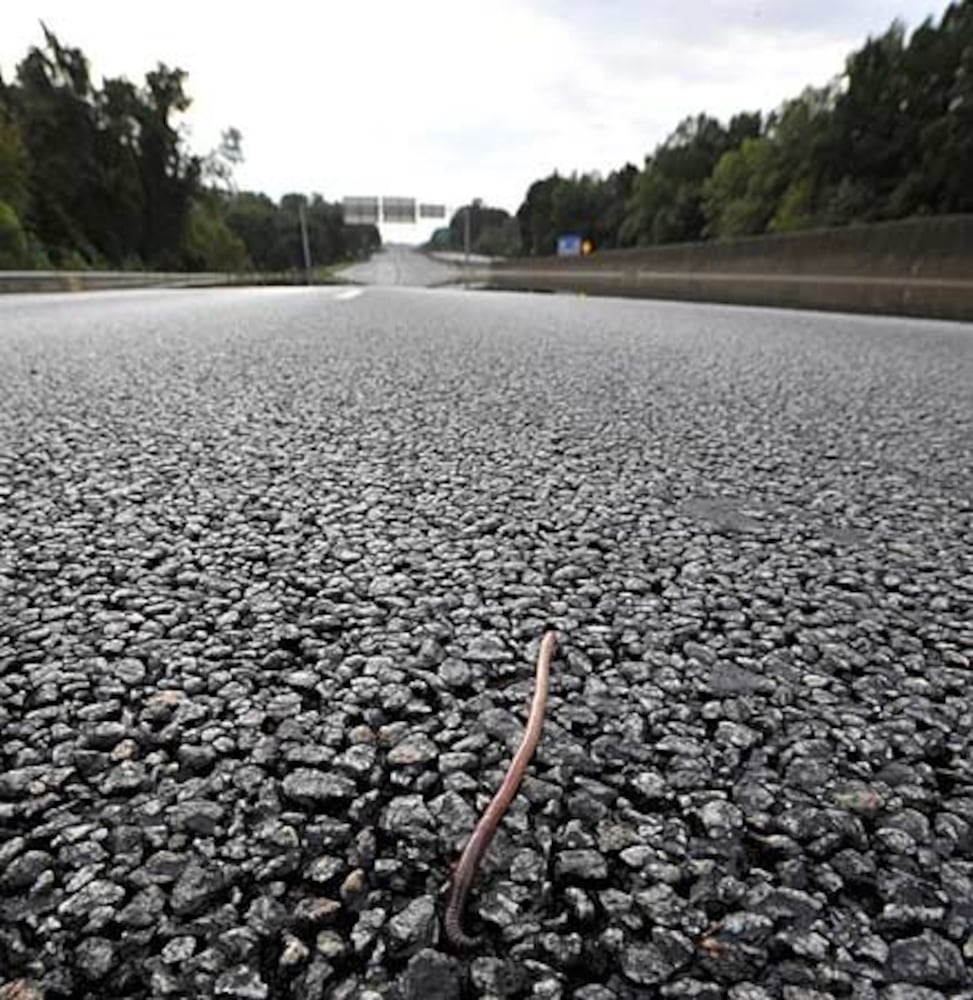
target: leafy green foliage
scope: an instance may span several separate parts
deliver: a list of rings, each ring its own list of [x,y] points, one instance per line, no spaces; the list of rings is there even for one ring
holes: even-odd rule
[[[237,192],[224,197],[223,209],[228,227],[241,241],[257,270],[280,271],[303,268],[303,251],[301,243],[300,210],[304,206],[311,258],[317,265],[366,256],[380,245],[380,236],[376,226],[353,226],[344,224],[340,205],[325,202],[318,194],[309,199],[300,194],[287,194],[276,205],[267,195],[251,192]]]
[[[723,236],[735,236],[764,232],[775,207],[776,190],[780,185],[779,174],[775,167],[775,147],[768,138],[748,138],[737,148],[724,153],[717,163],[710,177],[704,183],[704,213],[709,222],[708,231]]]
[[[520,235],[516,220],[504,209],[484,205],[481,200],[475,199],[471,203],[456,210],[447,226],[436,229],[426,244],[432,250],[459,252],[465,250],[467,219],[469,223],[470,250],[474,253],[489,256],[510,256],[520,252]]]
[[[546,255],[554,253],[557,243],[558,233],[552,210],[554,191],[562,180],[556,173],[546,178],[536,181],[529,187],[525,200],[517,212],[517,217],[521,233],[523,251],[530,255]]]
[[[757,114],[742,114],[733,119],[727,128],[710,116],[702,115],[684,120],[670,137],[646,161],[645,168],[636,183],[630,210],[625,222],[625,243],[660,243],[701,239],[707,226],[703,210],[704,185],[724,153],[737,147],[745,140],[759,134],[761,117]]]
[[[187,233],[187,250],[193,270],[220,272],[246,272],[252,269],[252,263],[243,240],[229,227],[216,198],[212,197],[197,201],[190,210]]]
[[[505,218],[483,229],[474,247],[476,253],[492,257],[504,257],[518,254],[520,247],[520,234],[516,219],[506,214]]]
[[[449,223],[449,241],[452,248],[458,250],[465,249],[465,236],[468,216],[470,247],[474,252],[481,252],[481,241],[484,235],[504,225],[510,217],[506,210],[484,205],[480,199],[474,199],[469,205],[459,208],[453,215]]]
[[[738,114],[726,125],[704,114],[686,119],[646,160],[641,172],[629,166],[603,180],[594,174],[563,178],[555,174],[532,183],[517,214],[523,253],[553,254],[558,236],[573,231],[593,240],[596,248],[726,237],[922,214],[973,211],[973,0],[960,0],[945,11],[938,25],[929,19],[908,37],[899,23],[849,56],[843,77],[824,88],[809,88],[765,119],[754,113]]]
[[[28,242],[20,221],[14,208],[4,201],[0,201],[0,268],[15,269],[22,269],[30,266]]]
[[[30,48],[9,85],[0,78],[0,191],[5,261],[17,258],[22,266],[92,267],[240,270],[256,265],[277,270],[302,267],[296,198],[306,202],[314,263],[326,264],[364,253],[378,242],[377,229],[343,226],[339,208],[315,197],[287,196],[279,206],[259,194],[238,206],[232,171],[242,160],[242,137],[237,129],[225,130],[219,148],[203,158],[187,150],[179,118],[190,106],[185,71],[159,63],[138,86],[125,79],[106,79],[96,86],[82,50],[63,45],[45,25],[43,45]],[[266,218],[251,219],[247,212],[257,206]]]
[[[599,248],[610,248],[618,245],[627,207],[640,176],[636,166],[629,164],[603,178],[597,174],[573,174],[567,177],[554,174],[533,184],[517,214],[524,250],[531,255],[549,254],[555,252],[558,236],[569,233],[577,234]]]
[[[17,212],[22,212],[27,206],[29,194],[28,186],[30,171],[30,163],[19,127],[10,116],[0,109],[0,201],[4,201]]]
[[[721,156],[703,187],[707,235],[727,237],[798,228],[811,223],[814,194],[817,189],[819,172],[814,165],[814,157],[826,135],[832,104],[831,91],[807,89],[798,99],[787,102],[780,110],[769,117],[761,134],[747,138]]]

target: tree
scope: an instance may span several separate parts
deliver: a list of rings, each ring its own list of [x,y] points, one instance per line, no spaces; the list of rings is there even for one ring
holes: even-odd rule
[[[704,210],[707,220],[706,234],[725,237],[755,234],[764,231],[776,208],[781,181],[776,162],[776,151],[772,142],[765,137],[747,139],[737,148],[723,154],[704,186]]]
[[[185,71],[160,64],[138,86],[122,78],[106,78],[98,87],[83,52],[64,44],[44,25],[42,45],[30,48],[10,84],[0,78],[0,200],[3,204],[5,258],[46,262],[45,248],[56,266],[84,267],[94,265],[124,267],[242,269],[252,263],[277,269],[298,266],[297,202],[286,197],[279,206],[261,195],[237,197],[232,170],[242,162],[242,136],[236,128],[225,129],[219,147],[204,159],[189,151],[178,118],[190,107]],[[316,258],[324,263],[369,252],[380,242],[376,227],[345,227],[337,207],[316,196],[309,200],[296,196],[307,207],[311,244]]]
[[[476,253],[492,257],[505,257],[519,255],[521,247],[519,227],[515,218],[505,214],[506,217],[483,228],[473,248]]]
[[[21,213],[27,208],[29,193],[30,161],[18,126],[0,104],[0,201],[6,202],[16,213]],[[0,93],[2,93],[2,81],[0,81]]]
[[[769,197],[773,197],[776,203],[767,228],[773,231],[783,231],[807,227],[818,223],[818,201],[822,184],[821,158],[831,126],[837,91],[835,84],[821,88],[806,88],[798,98],[786,102],[768,121],[766,133],[774,148],[773,165],[774,175],[773,184],[766,187]]]
[[[622,224],[639,175],[637,168],[628,163],[623,169],[610,173],[606,179],[595,173],[575,174],[565,177],[555,174],[532,185],[517,214],[523,248],[529,254],[549,254],[555,251],[558,237],[569,233],[580,235],[602,249],[622,244]]]
[[[267,195],[245,191],[223,195],[221,205],[228,227],[241,240],[252,263],[258,270],[285,271],[303,268],[303,260],[300,227],[300,209],[304,208],[312,260],[318,266],[366,256],[380,245],[380,237],[376,226],[350,226],[344,224],[340,205],[327,202],[320,195],[286,194],[277,205]]]
[[[170,115],[185,110],[189,102],[183,90],[184,72],[160,66],[148,75],[141,90],[122,79],[107,79],[99,89],[93,84],[87,60],[81,50],[64,45],[45,25],[43,47],[33,47],[17,67],[15,83],[4,88],[3,101],[8,115],[16,122],[30,163],[26,219],[57,262],[119,265],[137,259],[153,265],[182,266],[186,226],[194,195],[200,190],[198,160],[184,151],[183,141],[170,122]]]
[[[442,226],[435,230],[427,242],[427,247],[432,250],[443,251],[448,251],[452,249],[452,245],[451,232],[448,226]]]
[[[903,69],[904,29],[897,21],[885,34],[875,39],[869,39],[864,47],[848,59],[844,91],[838,100],[827,145],[825,166],[833,191],[845,180],[868,192],[859,209],[863,218],[880,218],[886,216],[885,205],[911,155],[906,147],[908,130],[903,127],[902,110],[908,100]]]
[[[567,228],[592,236],[599,246],[647,244],[828,225],[917,214],[973,211],[973,0],[962,0],[949,5],[938,24],[929,18],[909,36],[898,22],[849,56],[843,78],[824,87],[807,89],[764,121],[759,113],[741,113],[724,125],[705,113],[685,119],[645,160],[643,168],[601,180],[593,175],[561,177],[556,173],[531,184],[517,215],[526,252],[553,254],[558,234]],[[627,187],[625,211],[618,214],[617,187]]]
[[[235,126],[222,131],[220,145],[206,156],[202,163],[203,176],[210,186],[232,192],[235,188],[233,173],[236,167],[245,161],[242,148],[242,133]]]
[[[0,200],[0,269],[19,269],[31,267],[28,241],[16,212],[10,204]]]
[[[556,172],[548,177],[530,184],[525,199],[516,214],[521,234],[521,241],[524,252],[530,256],[553,254],[556,248],[558,234],[552,217],[552,201],[555,190],[561,180]]]
[[[726,237],[792,229],[812,224],[815,217],[815,198],[818,185],[817,159],[830,119],[832,101],[830,89],[816,90],[809,88],[797,99],[787,102],[769,118],[762,136],[745,138],[740,145],[723,154],[704,186],[704,209],[707,235]]]
[[[194,270],[238,273],[252,270],[252,264],[243,241],[229,228],[218,200],[218,196],[215,192],[193,204],[189,217],[187,233],[187,264]]]
[[[96,157],[99,164],[98,184],[93,194],[96,217],[91,221],[91,239],[110,263],[137,267],[141,262],[145,221],[145,198],[139,160],[139,96],[135,87],[125,79],[106,79],[94,98],[98,130],[95,142]]]
[[[451,247],[455,250],[461,250],[465,247],[467,215],[469,220],[470,247],[474,248],[478,245],[485,231],[501,228],[510,217],[505,209],[484,205],[481,199],[475,199],[471,203],[456,210],[449,222],[450,240]]]
[[[254,266],[259,270],[272,270],[278,262],[275,256],[276,230],[275,222],[277,210],[273,201],[265,195],[251,192],[238,192],[226,199],[224,210],[228,226],[241,239]]]
[[[185,72],[160,63],[156,69],[146,74],[145,83],[137,109],[139,129],[138,135],[139,165],[144,197],[144,222],[141,251],[143,259],[152,266],[177,269],[183,264],[182,251],[194,195],[200,188],[201,166],[199,159],[184,152],[181,137],[170,120],[171,114],[185,112],[191,103],[184,89]]]
[[[604,204],[599,217],[594,224],[593,241],[596,248],[606,249],[622,245],[622,229],[628,206],[632,198],[639,175],[638,168],[628,162],[624,167],[610,174],[604,183],[606,189]]]
[[[937,121],[929,123],[923,129],[921,144],[923,169],[935,186],[934,210],[942,212],[973,212],[973,117],[973,2],[967,2],[952,4],[944,13],[940,28],[947,54],[944,59],[943,86],[944,111]]]
[[[7,89],[7,104],[19,126],[31,163],[28,221],[57,261],[79,251],[88,260],[97,260],[100,253],[88,233],[94,219],[99,172],[95,149],[96,126],[87,63],[80,50],[62,46],[54,34],[44,26],[45,47],[31,49],[17,68],[15,85]]]
[[[973,95],[973,2],[951,4],[937,28],[929,19],[914,32],[903,54],[903,69],[909,93],[903,116],[907,119],[905,142],[910,143],[907,168],[890,194],[887,213],[896,215],[912,212],[973,212]]]
[[[635,183],[628,211],[621,230],[621,242],[650,244],[701,239],[705,232],[704,185],[724,153],[739,146],[745,139],[758,136],[762,117],[755,112],[737,115],[726,128],[718,120],[703,114],[685,119],[676,130],[646,161],[644,169]]]
[[[551,201],[551,224],[556,235],[576,234],[590,241],[603,234],[603,220],[607,212],[609,192],[599,176],[594,174],[573,174],[569,177],[561,178],[553,190]]]

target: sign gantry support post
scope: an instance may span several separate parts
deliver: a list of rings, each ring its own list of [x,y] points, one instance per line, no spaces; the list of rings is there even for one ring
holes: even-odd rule
[[[309,285],[312,283],[312,269],[306,217],[305,208],[303,201],[299,204],[299,215],[301,232],[303,256],[305,275],[305,283]]]

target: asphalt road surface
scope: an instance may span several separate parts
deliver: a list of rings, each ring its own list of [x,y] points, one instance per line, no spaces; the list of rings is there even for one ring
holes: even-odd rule
[[[444,290],[301,288],[7,297],[0,301],[0,974],[1,997],[455,998],[929,1000],[973,997],[973,569],[970,551],[973,327],[705,306]],[[442,891],[463,842],[503,773],[526,717],[538,640],[549,625],[561,633],[544,733],[534,762],[475,883],[466,928],[483,939],[474,953],[452,956],[441,940]]]
[[[456,264],[452,264],[446,259],[429,256],[402,245],[388,244],[367,261],[355,264],[341,270],[341,277],[349,281],[366,285],[391,286],[433,287],[450,283],[461,276],[460,262],[463,258],[457,254]],[[481,262],[487,258],[476,258]]]

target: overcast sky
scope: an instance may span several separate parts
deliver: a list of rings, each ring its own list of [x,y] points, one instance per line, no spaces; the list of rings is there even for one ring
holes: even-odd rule
[[[179,0],[153,4],[96,0],[5,0],[0,20],[0,66],[7,78],[29,45],[39,42],[41,18],[67,43],[83,48],[96,73],[138,78],[159,60],[188,70],[193,107],[187,117],[192,146],[202,153],[217,143],[221,129],[231,124],[242,130],[246,162],[238,172],[238,184],[277,195],[293,190],[316,191],[335,201],[346,195],[399,194],[456,205],[475,195],[515,211],[530,181],[553,171],[607,170],[642,159],[684,116],[705,110],[722,118],[742,109],[771,109],[809,84],[819,85],[841,72],[846,54],[899,18],[912,28],[930,14],[938,18],[947,3],[930,0],[460,0],[285,0],[256,4]]]

